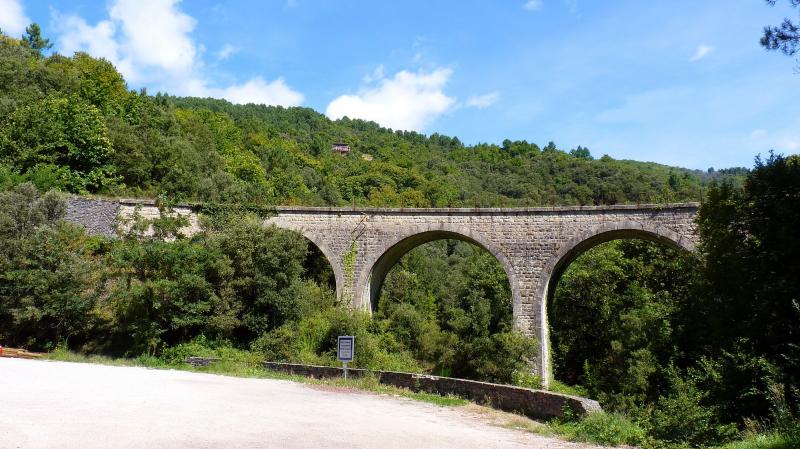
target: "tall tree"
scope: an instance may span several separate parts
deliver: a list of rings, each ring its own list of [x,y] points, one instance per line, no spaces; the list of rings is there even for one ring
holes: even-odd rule
[[[23,40],[33,51],[40,52],[52,48],[53,46],[49,39],[42,37],[40,27],[37,23],[33,23],[26,28]]]
[[[764,383],[773,382],[782,384],[788,388],[787,396],[797,394],[789,386],[797,386],[800,379],[800,244],[796,236],[800,215],[800,158],[796,156],[785,157],[772,154],[765,162],[757,157],[755,167],[742,188],[738,189],[727,183],[711,189],[700,211],[697,222],[701,240],[701,251],[705,258],[704,274],[709,284],[707,296],[699,300],[696,315],[708,322],[707,333],[719,354],[730,361],[732,376],[724,384],[729,393],[715,393],[718,397],[731,396],[731,403],[747,405],[740,411],[756,414],[768,407],[766,399],[756,402],[754,391],[765,390]],[[760,370],[773,373],[755,376]],[[766,368],[751,369],[747,365]],[[754,401],[748,404],[742,398]]]
[[[778,50],[789,56],[795,55],[800,49],[800,21],[796,23],[786,17],[783,22],[778,26],[768,26],[764,28],[764,33],[760,41],[761,45],[768,50]],[[789,0],[790,6],[795,7],[800,6],[800,0]],[[778,0],[765,0],[770,6],[774,6]]]

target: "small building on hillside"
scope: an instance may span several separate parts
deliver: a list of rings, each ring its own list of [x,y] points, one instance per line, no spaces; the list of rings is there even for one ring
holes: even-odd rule
[[[338,142],[337,143],[333,143],[331,150],[333,153],[347,154],[351,152],[350,146],[346,143]]]

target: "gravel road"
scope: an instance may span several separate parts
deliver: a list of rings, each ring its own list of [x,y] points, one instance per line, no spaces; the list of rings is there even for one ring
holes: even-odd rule
[[[0,358],[0,448],[388,448],[527,448],[578,449],[590,447],[519,431],[497,427],[464,407],[443,407],[396,397],[359,392],[328,390],[289,381],[239,378],[179,371]]]

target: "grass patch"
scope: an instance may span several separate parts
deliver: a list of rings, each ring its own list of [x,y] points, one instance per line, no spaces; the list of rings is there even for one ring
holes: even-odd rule
[[[504,421],[499,424],[499,426],[507,429],[523,431],[549,437],[558,436],[551,426],[541,422],[535,421],[523,416],[511,414],[505,414],[509,416]]]
[[[792,435],[780,432],[768,432],[770,433],[759,434],[747,437],[743,440],[732,442],[717,449],[797,449],[800,445],[800,435]]]
[[[143,355],[136,358],[115,358],[99,355],[87,355],[75,353],[62,348],[58,348],[50,352],[45,354],[44,358],[51,360],[78,363],[89,363],[116,366],[141,367],[150,368],[170,368],[169,365],[159,358]]]
[[[469,401],[460,397],[453,395],[444,396],[436,394],[424,392],[414,392],[407,390],[401,390],[403,391],[402,395],[418,401],[428,402],[440,406],[463,406],[469,403]]]
[[[585,387],[579,385],[573,386],[566,384],[552,378],[548,387],[549,391],[575,396],[584,397],[589,398],[588,392]]]

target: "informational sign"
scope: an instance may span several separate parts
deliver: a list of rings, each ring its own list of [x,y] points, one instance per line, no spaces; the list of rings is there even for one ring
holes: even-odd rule
[[[355,336],[339,336],[337,342],[337,359],[342,362],[346,363],[352,361],[354,357],[354,344]]]

